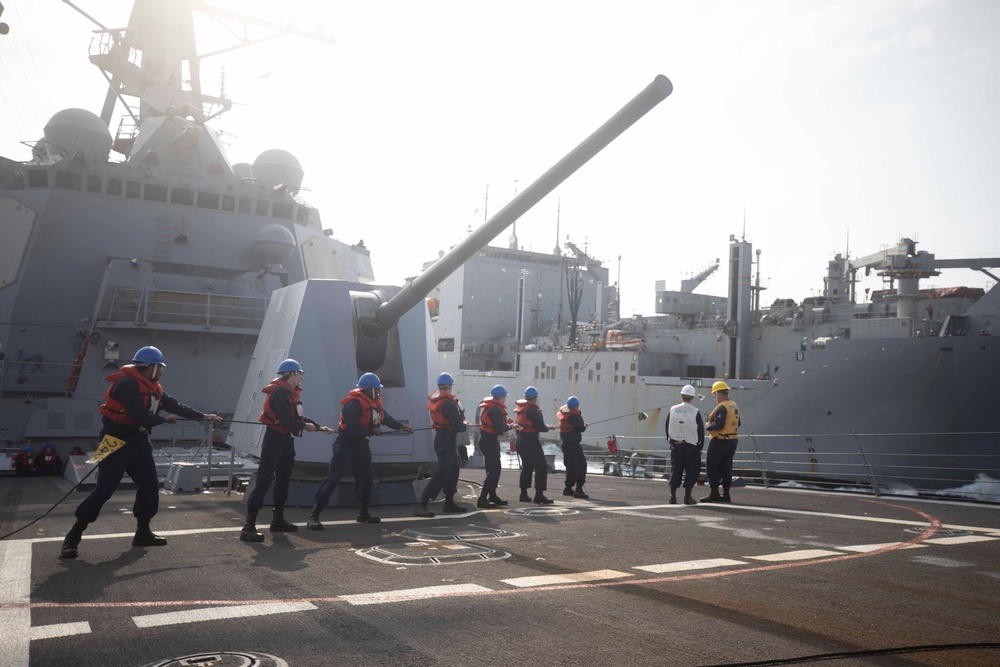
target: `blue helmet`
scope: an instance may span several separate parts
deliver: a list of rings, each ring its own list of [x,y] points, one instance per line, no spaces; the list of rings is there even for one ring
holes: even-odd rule
[[[281,362],[277,369],[277,373],[283,373],[300,372],[305,373],[300,363],[294,359],[289,358]]]
[[[359,379],[357,385],[358,388],[367,389],[381,389],[383,386],[379,378],[376,374],[368,372],[362,375]]]
[[[132,361],[135,363],[146,364],[153,364],[162,366],[166,366],[162,352],[157,347],[147,346],[139,349],[135,354]]]
[[[533,386],[528,386],[523,393],[526,398],[537,398],[539,394],[538,390]]]
[[[446,372],[439,375],[436,382],[438,386],[450,386],[454,384],[454,379],[452,375]]]
[[[579,398],[575,396],[571,396],[567,401],[566,406],[572,409],[579,408],[580,402]]]
[[[508,393],[505,387],[500,384],[496,384],[491,390],[491,396],[495,398],[506,397]]]

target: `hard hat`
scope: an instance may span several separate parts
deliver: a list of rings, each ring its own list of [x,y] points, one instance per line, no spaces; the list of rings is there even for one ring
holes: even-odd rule
[[[572,409],[578,408],[580,404],[579,398],[575,396],[571,396],[567,401],[566,406]]]
[[[537,398],[539,394],[538,390],[533,386],[528,386],[523,393],[526,398]]]
[[[382,387],[381,381],[377,375],[373,373],[364,373],[359,379],[357,386],[358,388],[367,389],[381,389]]]
[[[147,346],[139,349],[135,354],[132,361],[135,363],[149,364],[153,364],[162,366],[166,366],[163,355],[157,347]]]
[[[692,385],[688,384],[683,386],[679,393],[683,396],[694,397],[697,395],[695,388]]]
[[[283,373],[300,372],[305,373],[300,363],[293,359],[289,358],[281,362],[277,369],[277,373]]]
[[[713,394],[719,391],[729,391],[730,387],[723,381],[716,381],[712,386],[711,390]]]
[[[508,393],[505,387],[500,384],[496,384],[491,390],[491,396],[495,398],[506,397]]]
[[[450,386],[454,384],[454,379],[452,375],[446,372],[439,375],[436,382],[438,386]]]

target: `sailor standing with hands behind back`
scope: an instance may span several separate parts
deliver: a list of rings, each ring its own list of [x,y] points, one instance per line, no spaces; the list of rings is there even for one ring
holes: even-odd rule
[[[692,490],[697,480],[701,464],[701,452],[704,445],[704,424],[700,410],[691,403],[696,394],[694,387],[689,384],[681,388],[682,402],[671,407],[666,417],[665,431],[670,447],[671,472],[669,479],[670,495],[669,504],[677,504],[676,491],[681,486],[683,474],[683,485],[685,490],[684,505],[692,505],[697,503],[692,496]]]

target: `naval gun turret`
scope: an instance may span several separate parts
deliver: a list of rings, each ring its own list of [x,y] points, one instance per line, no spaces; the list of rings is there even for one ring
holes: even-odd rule
[[[269,382],[281,360],[295,357],[306,370],[303,399],[307,416],[325,425],[337,426],[341,400],[364,372],[377,372],[383,384],[382,399],[388,414],[418,430],[410,436],[388,430],[371,444],[376,477],[380,481],[413,479],[435,466],[429,416],[424,406],[439,365],[427,308],[415,308],[441,282],[591,158],[672,92],[672,83],[660,74],[609,120],[438,261],[404,287],[364,284],[338,280],[306,280],[273,292],[240,397],[227,442],[239,450],[259,457],[264,427],[256,423],[264,401],[260,390]],[[296,442],[296,466],[327,465],[331,457],[330,438],[309,433]]]

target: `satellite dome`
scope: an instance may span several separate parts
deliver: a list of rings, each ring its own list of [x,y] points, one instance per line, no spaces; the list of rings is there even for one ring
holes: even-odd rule
[[[279,149],[269,149],[259,155],[252,165],[252,174],[255,179],[271,186],[284,185],[293,190],[300,188],[305,173],[296,157],[289,152]]]
[[[240,179],[248,178],[252,178],[252,168],[249,163],[241,162],[232,165],[232,169],[236,177]]]
[[[288,229],[279,224],[270,224],[261,228],[257,234],[253,243],[254,250],[265,264],[281,264],[294,252],[296,245],[294,237]]]
[[[44,128],[44,138],[50,145],[49,149],[51,152],[69,156],[81,151],[87,160],[107,161],[112,144],[112,137],[107,127],[99,117],[87,110],[74,108],[62,110],[53,115]]]

